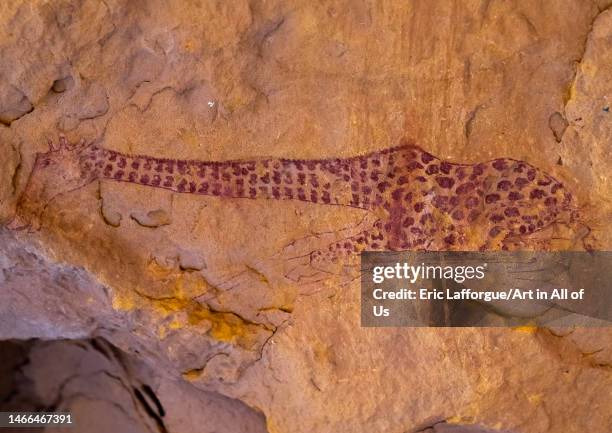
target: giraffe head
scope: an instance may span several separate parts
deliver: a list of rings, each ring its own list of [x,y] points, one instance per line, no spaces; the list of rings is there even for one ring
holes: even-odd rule
[[[49,148],[47,152],[36,154],[34,165],[24,192],[19,199],[15,217],[8,225],[9,229],[17,230],[28,229],[33,232],[39,228],[41,215],[49,202],[59,195],[82,187],[90,183],[95,177],[92,170],[87,168],[84,151],[88,146],[84,140],[74,145],[68,142],[64,136],[60,134],[59,143],[56,147],[52,141],[48,140]]]
[[[535,187],[524,194],[530,198],[524,206],[518,209],[520,223],[511,229],[511,234],[504,239],[504,245],[510,249],[559,250],[574,249],[581,246],[589,250],[588,238],[591,229],[584,217],[584,212],[579,207],[572,193],[567,190],[561,182],[545,174],[539,174],[534,182]],[[506,212],[511,209],[506,208]]]

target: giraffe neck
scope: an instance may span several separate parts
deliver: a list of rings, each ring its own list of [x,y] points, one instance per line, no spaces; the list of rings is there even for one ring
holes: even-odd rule
[[[93,170],[95,178],[132,183],[171,190],[176,192],[235,198],[294,200],[331,205],[341,205],[369,209],[382,205],[382,194],[385,187],[389,169],[394,163],[393,149],[358,157],[345,159],[300,160],[280,159],[245,160],[216,162],[210,161],[163,159],[146,156],[130,155],[93,146],[85,157],[86,170]]]

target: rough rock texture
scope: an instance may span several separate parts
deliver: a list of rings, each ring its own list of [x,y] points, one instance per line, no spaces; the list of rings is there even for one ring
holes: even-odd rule
[[[73,143],[83,138],[111,150],[167,158],[218,160],[270,157],[305,158],[348,157],[394,146],[404,137],[446,160],[472,163],[503,156],[529,161],[562,181],[578,200],[584,232],[576,248],[610,249],[610,186],[612,15],[609,2],[564,1],[556,4],[528,1],[325,1],[207,1],[58,0],[0,2],[0,221],[8,224],[26,187],[37,153],[48,150],[46,140],[63,132]],[[19,349],[35,357],[84,350],[119,380],[86,376],[115,394],[100,395],[77,381],[71,395],[86,392],[91,398],[65,400],[84,412],[93,400],[109,411],[108,395],[130,412],[121,414],[134,432],[159,428],[127,387],[146,382],[166,409],[164,424],[168,432],[201,432],[206,413],[237,422],[216,431],[261,431],[262,416],[269,433],[451,431],[456,423],[524,433],[612,431],[609,329],[365,329],[359,327],[359,287],[345,268],[323,278],[316,271],[307,285],[288,277],[307,253],[355,232],[365,217],[360,210],[295,202],[237,200],[181,194],[137,185],[100,181],[54,199],[41,214],[41,229],[32,233],[0,229],[0,339],[80,339],[81,343],[38,343]],[[99,337],[165,379],[151,380],[126,373],[125,365],[100,358],[88,341]],[[36,398],[51,399],[57,391],[37,391]],[[35,381],[35,386],[53,387],[57,384]],[[560,226],[554,235],[566,236]]]
[[[265,433],[265,419],[258,413],[235,401],[209,393],[195,390],[181,381],[157,374],[145,365],[126,355],[101,339],[88,340],[63,340],[48,342],[36,340],[21,341],[11,340],[2,343],[3,361],[3,378],[12,378],[3,382],[0,391],[2,402],[0,406],[3,411],[39,411],[51,408],[60,412],[71,412],[75,425],[52,430],[60,432],[80,431],[105,433],[115,431],[124,433],[133,432],[152,432],[197,431],[207,433],[226,431],[241,433]]]

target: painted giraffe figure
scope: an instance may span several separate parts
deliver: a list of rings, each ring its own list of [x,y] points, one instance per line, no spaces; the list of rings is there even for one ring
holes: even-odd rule
[[[313,252],[310,259],[318,261],[334,260],[341,256],[368,250],[467,250],[508,248],[509,240],[530,236],[559,221],[570,223],[577,215],[572,196],[556,179],[524,161],[504,158],[469,165],[444,161],[414,145],[408,144],[346,159],[295,160],[291,159],[273,159],[222,161],[175,160],[125,154],[83,143],[72,145],[61,135],[58,148],[50,142],[48,152],[38,154],[25,191],[19,201],[16,217],[9,226],[15,229],[29,227],[35,230],[45,206],[57,195],[80,188],[96,180],[127,182],[184,193],[230,198],[294,200],[321,205],[347,206],[374,213],[378,217],[372,226],[357,235],[334,243],[328,249]]]

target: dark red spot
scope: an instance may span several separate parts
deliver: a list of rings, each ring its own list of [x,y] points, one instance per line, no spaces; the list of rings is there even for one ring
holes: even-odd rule
[[[455,182],[454,178],[448,177],[440,177],[440,176],[435,178],[440,187],[449,189],[452,188]]]
[[[382,182],[378,184],[377,187],[380,192],[380,193],[384,193],[384,192],[387,188],[391,186],[388,182]]]
[[[544,191],[540,189],[535,189],[531,191],[530,196],[531,199],[538,199],[543,197],[546,195]]]
[[[207,193],[209,188],[209,184],[207,182],[203,182],[198,190],[198,193],[205,194]]]
[[[452,164],[451,164],[447,162],[442,162],[440,165],[440,171],[445,174],[449,174],[452,168]]]
[[[269,184],[270,182],[270,178],[269,173],[264,174],[266,175],[260,177],[261,181],[266,184]]]
[[[291,188],[285,187],[284,192],[285,190],[285,196],[290,199],[294,198],[293,197],[293,190]]]
[[[123,177],[124,173],[122,170],[118,170],[114,175],[114,179],[119,180]]]
[[[504,216],[499,214],[494,214],[489,218],[490,220],[491,221],[495,223],[498,223],[504,220]]]
[[[281,194],[280,193],[280,188],[276,186],[275,186],[273,187],[272,188],[272,194],[275,199],[279,199]]]
[[[140,180],[140,183],[144,184],[148,184],[150,179],[148,175],[146,174],[142,176]]]
[[[557,193],[555,192],[562,188],[562,184],[558,183],[555,183],[551,188],[551,193]]]
[[[403,227],[409,227],[413,225],[415,221],[414,218],[410,217],[406,217],[402,223]]]
[[[529,169],[527,173],[527,178],[529,181],[533,181],[535,179],[536,175],[536,170],[534,169]]]
[[[128,176],[128,181],[131,182],[135,182],[137,175],[137,173],[135,172],[130,172]]]
[[[475,189],[475,185],[471,182],[466,182],[466,183],[459,185],[456,189],[456,193],[459,194],[465,194]]]
[[[407,168],[410,170],[422,169],[423,167],[423,165],[418,162],[419,161],[413,160],[407,164]]]
[[[425,152],[424,151],[421,157],[422,162],[426,164],[435,159],[434,158],[431,154]]]
[[[153,176],[153,181],[152,179],[151,185],[156,187],[160,185],[161,181],[161,179],[160,175],[157,175],[157,174]]]
[[[557,204],[557,199],[554,197],[547,197],[545,201],[545,204],[548,206],[553,206]]]
[[[497,185],[497,189],[503,191],[509,191],[512,186],[512,183],[508,180],[501,180]]]
[[[504,214],[508,217],[518,217],[520,214],[519,209],[515,207],[509,207],[504,210]]]
[[[424,183],[428,180],[423,176],[418,176],[414,179],[422,183]]]
[[[322,201],[327,204],[329,204],[331,201],[330,195],[329,191],[323,191],[322,196]]]
[[[511,191],[508,195],[508,200],[513,201],[521,200],[523,197],[523,195],[515,191]]]
[[[520,177],[515,180],[515,185],[520,189],[521,189],[529,183],[529,182],[526,178]]]
[[[406,176],[400,176],[397,181],[398,186],[399,185],[402,185],[408,183],[408,177]]]
[[[450,234],[447,236],[443,238],[444,242],[448,245],[454,245],[455,243],[455,238],[454,234]]]
[[[498,159],[494,161],[493,161],[492,165],[496,170],[501,171],[507,168],[507,164],[505,160],[503,159]]]
[[[432,164],[427,166],[426,173],[429,175],[437,174],[439,172],[439,168],[438,165],[434,164]]]
[[[391,197],[392,195],[393,200],[400,200],[402,196],[403,192],[403,189],[400,188],[393,191]]]
[[[416,213],[421,212],[424,208],[424,203],[420,202],[414,204],[414,209]]]
[[[168,173],[172,174],[174,171],[174,161],[170,160],[168,161],[166,161],[166,169]]]
[[[547,178],[545,179],[541,179],[536,183],[541,186],[546,186],[552,183],[552,180]]]

